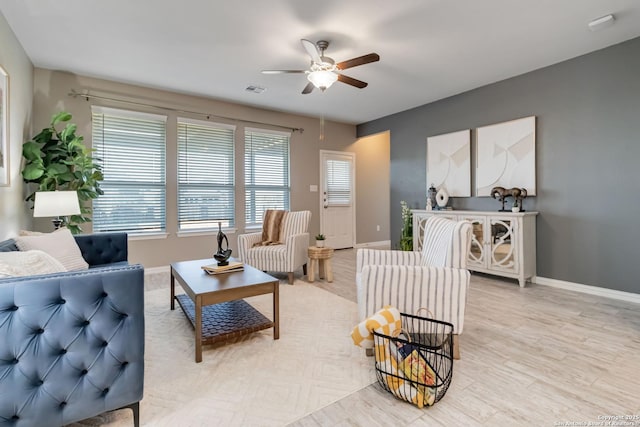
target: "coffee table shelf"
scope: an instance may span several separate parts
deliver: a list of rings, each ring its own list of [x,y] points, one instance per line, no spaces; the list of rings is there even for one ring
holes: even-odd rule
[[[253,307],[244,300],[235,300],[202,307],[202,344],[210,344],[238,337],[250,333],[274,327],[274,323]],[[193,327],[195,328],[195,306],[192,300],[185,294],[175,295],[175,298]]]
[[[212,259],[204,259],[171,263],[170,302],[170,309],[174,311],[176,300],[194,328],[195,354],[196,363],[202,362],[202,346],[265,329],[273,328],[273,340],[279,340],[279,280],[248,265],[241,271],[212,275],[207,274],[201,267],[216,262]],[[243,299],[264,294],[273,294],[273,320],[271,321],[247,303]],[[175,295],[176,284],[182,288],[185,294]]]

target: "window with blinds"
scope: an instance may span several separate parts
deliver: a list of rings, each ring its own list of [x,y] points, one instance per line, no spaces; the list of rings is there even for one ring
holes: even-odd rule
[[[262,224],[264,210],[271,209],[289,210],[290,194],[289,171],[289,150],[290,134],[282,132],[245,128],[245,220],[248,227]]]
[[[178,213],[179,229],[185,231],[217,228],[219,222],[224,227],[234,226],[235,203],[234,174],[234,126],[179,118],[178,123]]]
[[[343,160],[326,160],[326,187],[326,202],[327,206],[351,206],[352,202],[351,191],[351,162]]]
[[[93,106],[92,111],[92,145],[97,159],[102,166],[104,180],[101,184],[104,194],[93,201],[93,228],[94,232],[123,231],[133,233],[145,233],[164,232],[166,228],[166,183],[165,179],[166,135],[166,116],[155,115]]]

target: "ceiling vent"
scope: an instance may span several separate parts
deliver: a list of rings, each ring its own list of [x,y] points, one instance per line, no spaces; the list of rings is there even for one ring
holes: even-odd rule
[[[259,94],[265,91],[266,89],[266,88],[254,85],[250,85],[245,88],[245,91]]]

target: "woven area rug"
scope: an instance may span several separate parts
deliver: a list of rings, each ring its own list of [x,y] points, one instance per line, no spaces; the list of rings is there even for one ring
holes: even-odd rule
[[[350,333],[357,320],[357,307],[355,303],[303,282],[297,280],[295,285],[280,284],[280,339],[273,341],[273,329],[257,332],[228,343],[204,347],[202,364],[194,362],[194,331],[177,304],[175,311],[169,311],[169,292],[167,288],[146,292],[146,359],[144,398],[141,404],[141,425],[150,426],[283,426],[369,385],[375,381],[372,358],[367,358],[363,351],[352,344]],[[121,410],[83,421],[77,426],[132,426],[131,410]],[[266,316],[272,319],[272,294],[245,299]]]

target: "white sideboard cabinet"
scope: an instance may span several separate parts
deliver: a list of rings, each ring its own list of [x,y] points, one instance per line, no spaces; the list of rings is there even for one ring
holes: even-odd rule
[[[525,286],[526,282],[536,275],[536,218],[537,212],[524,212],[518,213],[502,212],[435,210],[431,211],[421,210],[413,210],[413,242],[415,251],[421,251],[424,234],[424,224],[430,216],[437,215],[456,220],[468,220],[473,226],[472,241],[467,266],[469,270],[517,279],[521,287]]]

